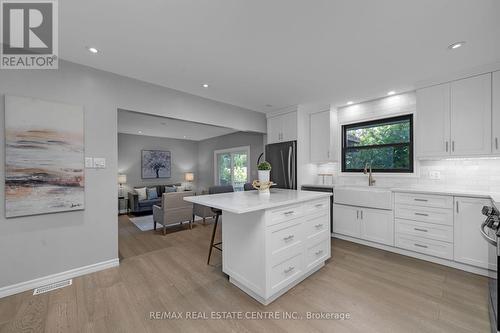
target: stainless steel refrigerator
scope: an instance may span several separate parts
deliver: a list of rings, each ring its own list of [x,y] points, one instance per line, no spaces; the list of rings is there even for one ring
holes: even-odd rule
[[[297,189],[297,175],[296,171],[297,167],[297,153],[296,149],[297,143],[296,141],[285,142],[266,145],[265,156],[266,161],[270,163],[272,167],[270,175],[271,181],[277,184],[273,188],[293,189]]]

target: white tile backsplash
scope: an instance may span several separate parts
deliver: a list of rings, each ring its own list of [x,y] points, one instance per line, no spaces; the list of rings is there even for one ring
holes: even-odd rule
[[[400,187],[422,185],[430,185],[461,189],[492,191],[496,192],[500,191],[500,158],[496,159],[469,159],[445,160],[419,161],[417,176],[405,176],[401,175],[393,176],[374,174],[377,186]],[[366,185],[367,181],[367,176],[362,174],[342,176],[339,171],[337,163],[334,180],[334,184]],[[430,173],[433,171],[440,171],[440,179],[431,179]],[[320,183],[319,176],[316,183]]]

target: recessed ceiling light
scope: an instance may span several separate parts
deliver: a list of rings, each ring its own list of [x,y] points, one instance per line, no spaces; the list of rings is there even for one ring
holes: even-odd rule
[[[183,138],[186,138],[186,136],[183,136]]]
[[[207,84],[203,84],[202,86],[203,88],[207,88],[210,86]]]
[[[465,43],[465,41],[460,41],[462,42],[457,42],[452,44],[448,46],[448,48],[454,50],[452,49],[456,49],[462,47]]]
[[[349,101],[348,100],[347,105],[351,105],[355,102],[352,101]]]
[[[93,47],[88,47],[88,51],[94,54],[97,54],[99,51],[97,48]]]
[[[142,134],[142,131],[140,130],[139,129],[138,134]]]
[[[269,108],[273,107],[273,105],[271,104],[266,104],[265,106]]]
[[[389,96],[393,95],[397,92],[393,91],[390,91],[386,94]]]

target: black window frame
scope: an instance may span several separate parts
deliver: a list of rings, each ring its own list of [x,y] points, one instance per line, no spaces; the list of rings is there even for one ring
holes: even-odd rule
[[[413,114],[408,114],[406,115],[377,119],[377,120],[361,122],[344,125],[342,127],[342,162],[341,171],[347,173],[356,173],[363,172],[365,169],[347,169],[345,164],[346,162],[346,152],[351,150],[368,149],[401,146],[409,146],[409,169],[377,169],[373,168],[371,172],[384,173],[414,173],[414,137],[413,118]],[[397,143],[363,146],[347,147],[347,132],[349,129],[366,126],[380,125],[401,120],[409,120],[410,124],[409,143]]]

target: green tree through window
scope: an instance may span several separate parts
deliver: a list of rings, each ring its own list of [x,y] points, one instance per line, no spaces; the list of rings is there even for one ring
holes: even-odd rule
[[[389,118],[373,121],[347,125],[343,126],[342,163],[342,172],[361,172],[367,163],[371,164],[373,171],[378,172],[405,172],[409,173],[413,172],[413,118],[411,114],[405,116]]]

